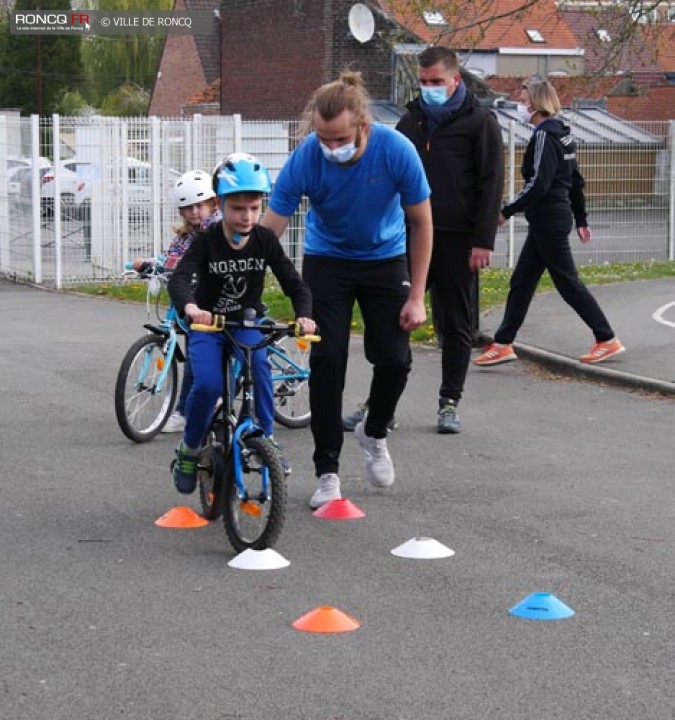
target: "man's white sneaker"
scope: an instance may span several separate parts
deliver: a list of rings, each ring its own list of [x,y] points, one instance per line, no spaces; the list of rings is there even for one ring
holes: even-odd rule
[[[376,487],[387,487],[393,484],[395,478],[394,467],[387,448],[386,438],[379,439],[368,436],[365,431],[365,421],[361,421],[355,428],[355,435],[366,455],[366,476],[369,483]]]
[[[329,502],[336,499],[341,499],[340,484],[340,480],[338,475],[334,473],[324,473],[318,479],[318,484],[317,488],[309,502],[309,506],[313,509],[317,509]]]
[[[174,433],[183,432],[185,427],[185,418],[178,411],[174,411],[169,418],[166,423],[161,430],[162,433]]]

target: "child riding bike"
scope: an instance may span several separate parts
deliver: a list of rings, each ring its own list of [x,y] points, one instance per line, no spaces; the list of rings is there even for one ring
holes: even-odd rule
[[[174,200],[183,222],[173,228],[175,235],[166,252],[159,258],[137,258],[133,264],[134,271],[141,272],[160,263],[165,271],[173,270],[199,232],[214,223],[219,223],[222,217],[217,205],[210,175],[204,171],[194,170],[182,175],[176,182],[174,188]],[[186,344],[186,358],[183,370],[183,378],[178,402],[176,408],[160,432],[168,433],[183,432],[185,424],[185,407],[192,380],[192,371]]]
[[[255,157],[244,153],[235,153],[225,158],[214,170],[211,187],[219,199],[223,216],[222,222],[212,225],[191,244],[169,281],[168,289],[173,302],[182,316],[189,316],[190,322],[208,325],[212,323],[214,312],[233,320],[243,319],[246,308],[254,308],[262,317],[263,309],[262,297],[266,270],[269,265],[285,293],[291,299],[297,320],[305,333],[314,333],[316,324],[311,319],[311,294],[273,232],[259,226],[263,195],[271,191],[269,172]],[[192,365],[194,379],[186,404],[186,421],[183,439],[176,450],[176,458],[172,466],[173,481],[179,492],[189,494],[195,490],[197,457],[209,424],[213,409],[223,391],[222,355],[227,339],[223,333],[190,332],[188,351]],[[268,437],[273,435],[274,401],[267,351],[260,349],[253,355],[254,399],[256,414],[261,427]],[[253,327],[236,332],[236,337],[247,344],[256,344],[263,336]],[[193,274],[197,277],[196,288],[192,283]]]

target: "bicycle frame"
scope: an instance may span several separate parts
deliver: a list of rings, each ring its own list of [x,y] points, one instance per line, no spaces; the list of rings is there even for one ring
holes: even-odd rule
[[[219,411],[223,412],[223,421],[229,428],[227,435],[227,446],[223,451],[224,459],[231,452],[233,462],[234,478],[240,500],[244,501],[248,500],[245,483],[243,482],[242,439],[247,436],[265,436],[263,429],[256,423],[254,415],[252,355],[255,350],[265,346],[268,353],[273,346],[266,345],[266,339],[257,346],[242,346],[227,328],[222,329],[229,342],[229,347],[224,349],[223,366],[225,376],[223,404]],[[270,499],[270,489],[268,467],[262,466],[262,480],[261,501]],[[237,416],[233,414],[233,405],[240,388],[242,395],[242,403]],[[218,416],[217,410],[214,419]]]
[[[142,326],[151,333],[166,338],[164,349],[167,360],[161,370],[153,389],[153,395],[161,392],[166,381],[174,354],[179,362],[185,362],[185,357],[178,343],[178,333],[175,327],[184,327],[172,302],[162,317],[159,312],[159,298],[162,285],[167,285],[168,277],[158,266],[154,266],[148,273],[137,273],[147,281],[146,306],[146,312],[149,318],[151,314],[152,300],[155,299],[154,305],[159,324],[146,323]],[[151,359],[149,353],[139,373],[139,385],[146,373]]]
[[[286,354],[273,345],[267,347],[268,357],[273,369],[272,378],[273,383],[283,382],[288,380],[297,381],[305,381],[309,379],[310,373],[309,369],[302,367]],[[279,370],[279,372],[273,372],[279,368],[279,364],[275,361],[277,358],[281,360],[285,366],[285,370]],[[291,374],[287,373],[290,366],[295,371]]]

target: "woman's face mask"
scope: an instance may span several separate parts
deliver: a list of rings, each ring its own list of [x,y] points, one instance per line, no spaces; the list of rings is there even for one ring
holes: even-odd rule
[[[357,146],[355,142],[352,142],[345,145],[332,149],[323,143],[319,143],[325,158],[329,161],[341,164],[347,163],[353,159],[357,151]]]
[[[421,97],[426,104],[432,106],[439,106],[444,104],[448,100],[446,86],[420,86]]]
[[[522,103],[518,103],[516,110],[519,120],[525,124],[530,124],[533,113],[528,105]]]

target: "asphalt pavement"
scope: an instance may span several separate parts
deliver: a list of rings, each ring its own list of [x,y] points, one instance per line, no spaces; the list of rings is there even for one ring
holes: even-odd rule
[[[674,576],[673,399],[544,371],[526,359],[490,370],[471,367],[460,411],[464,430],[457,436],[439,436],[434,430],[440,357],[437,348],[415,348],[412,374],[397,413],[401,426],[388,439],[398,478],[390,490],[374,490],[365,482],[362,453],[352,433],[345,437],[341,469],[344,495],[367,514],[360,520],[335,521],[316,519],[306,505],[314,487],[311,432],[279,428],[276,434],[292,464],[286,521],[275,549],[291,563],[285,570],[239,571],[226,564],[235,556],[218,521],[195,531],[158,528],[154,521],[178,504],[198,508],[198,498],[177,495],[167,470],[178,437],[165,435],[139,446],[127,440],[117,427],[112,400],[116,373],[126,349],[143,332],[144,306],[50,292],[0,281],[0,509],[0,637],[1,716],[10,720],[449,720],[674,720],[673,625]],[[635,325],[654,325],[664,352],[675,329],[640,314],[627,322],[617,311],[621,292],[632,314],[640,294],[638,284],[624,287],[611,303],[612,288],[598,288],[598,296],[629,350],[611,365],[621,372],[648,373]],[[322,635],[297,631],[291,623],[322,605],[338,608],[361,623],[355,632]],[[576,613],[565,620],[521,620],[508,610],[538,591],[551,593]],[[369,374],[360,337],[352,343],[345,402],[348,409],[366,396]],[[396,558],[390,550],[417,537],[431,537],[456,552],[440,561]],[[550,350],[573,359],[591,344],[586,330],[552,330]],[[537,298],[520,340],[547,348],[543,331],[535,338],[533,330],[550,298]],[[668,283],[652,299],[652,312],[671,300]],[[673,381],[658,363],[656,380]]]
[[[675,396],[675,278],[658,280],[627,282],[591,287],[592,291],[616,333],[626,348],[625,352],[599,364],[590,366],[579,362],[578,357],[590,349],[594,341],[592,334],[576,314],[555,291],[536,295],[515,344],[517,355],[559,372],[645,391]],[[489,339],[497,328],[503,316],[503,308],[499,307],[482,314],[481,330]]]

